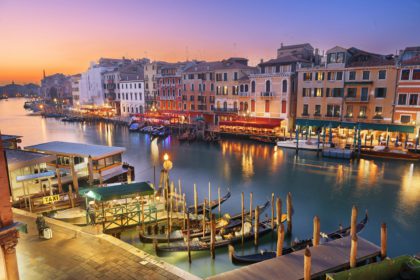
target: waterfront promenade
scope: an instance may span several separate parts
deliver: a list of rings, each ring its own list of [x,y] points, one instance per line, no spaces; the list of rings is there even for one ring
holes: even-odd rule
[[[103,234],[95,234],[93,230],[86,230],[63,222],[50,219],[46,219],[48,225],[52,228],[53,236],[52,240],[42,240],[38,238],[35,222],[35,215],[19,210],[14,209],[14,220],[28,224],[28,234],[21,233],[17,247],[17,256],[21,279],[29,279],[33,280],[42,279],[138,279],[198,279],[197,277],[176,267],[161,261],[157,261],[142,251],[111,236]]]

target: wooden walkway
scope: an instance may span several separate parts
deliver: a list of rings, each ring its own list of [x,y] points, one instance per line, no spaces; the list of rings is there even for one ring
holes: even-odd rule
[[[276,258],[223,273],[209,278],[213,280],[220,279],[227,279],[231,280],[240,279],[289,279],[287,280],[303,279],[304,265],[304,249],[296,252]],[[321,276],[329,272],[340,270],[349,266],[350,251],[351,241],[350,236],[326,243],[315,248],[311,247],[310,249],[312,257],[312,267],[311,272],[313,278]],[[373,257],[380,255],[380,247],[360,237],[358,239],[357,261],[363,261]]]

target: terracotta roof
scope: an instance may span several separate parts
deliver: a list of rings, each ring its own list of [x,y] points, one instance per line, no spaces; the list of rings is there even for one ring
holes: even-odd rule
[[[417,47],[408,47],[404,50],[402,56],[401,54],[400,61],[401,65],[420,65],[420,46],[415,46]]]
[[[229,69],[253,69],[253,67],[248,66],[242,63],[239,63],[233,60],[229,59],[227,60],[218,61],[210,62],[199,62],[196,64],[186,68],[183,72],[188,73],[207,72],[211,71]]]
[[[348,51],[351,55],[351,56],[346,66],[347,67],[362,67],[383,66],[390,66],[395,65],[396,61],[394,56],[392,55],[384,55],[372,53],[370,53],[353,47],[348,49]]]
[[[259,66],[281,65],[290,64],[298,62],[302,62],[309,63],[311,62],[305,59],[299,58],[295,56],[291,55],[288,56],[284,56],[279,58],[272,59],[265,62],[259,64]]]
[[[285,45],[281,46],[278,50],[294,49],[295,48],[309,47],[313,49],[313,47],[308,43],[303,43],[303,44],[287,45]]]

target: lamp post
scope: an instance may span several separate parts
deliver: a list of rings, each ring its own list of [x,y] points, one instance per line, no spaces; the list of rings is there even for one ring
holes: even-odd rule
[[[164,159],[163,166],[163,170],[164,178],[163,182],[166,202],[167,200],[168,202],[169,190],[169,171],[172,169],[173,165],[172,161],[169,160],[169,155],[166,153],[165,152],[163,159]]]

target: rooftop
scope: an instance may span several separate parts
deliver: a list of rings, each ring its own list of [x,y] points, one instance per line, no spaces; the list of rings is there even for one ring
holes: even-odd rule
[[[49,155],[35,152],[26,151],[17,149],[5,149],[8,166],[9,170],[12,171],[20,168],[37,164],[42,163],[50,162],[55,160],[57,158],[53,155]]]
[[[220,61],[206,62],[200,62],[185,69],[185,73],[189,73],[206,72],[211,71],[229,69],[254,69],[254,67],[248,66],[247,63],[247,59],[241,58],[231,58],[224,60]]]
[[[370,53],[353,47],[348,49],[348,51],[351,55],[351,57],[348,62],[346,67],[361,67],[382,66],[390,66],[395,65],[396,61],[393,55],[384,55],[372,53]]]
[[[265,62],[260,63],[259,66],[282,65],[285,65],[294,63],[298,62],[311,63],[308,60],[300,58],[297,57],[292,55],[287,55],[289,56],[283,56],[279,58],[272,59]]]
[[[1,134],[1,140],[4,141],[9,141],[17,139],[22,138],[22,136],[14,135]]]
[[[282,44],[280,48],[278,50],[294,49],[301,48],[308,48],[313,49],[313,47],[308,43],[304,43],[302,44],[288,45],[284,45]]]
[[[126,149],[122,147],[118,147],[98,145],[87,144],[75,143],[58,141],[54,141],[26,147],[25,149],[42,152],[50,154],[54,154],[74,156],[87,157],[91,156],[93,160],[117,154],[123,153]]]

